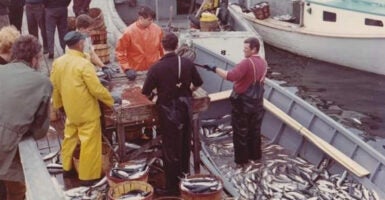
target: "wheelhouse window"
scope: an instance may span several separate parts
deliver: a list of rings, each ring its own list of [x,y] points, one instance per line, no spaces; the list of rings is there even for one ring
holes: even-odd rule
[[[384,27],[383,26],[383,22],[381,20],[377,20],[365,18],[365,25],[372,26]]]
[[[336,13],[325,11],[323,11],[323,20],[326,21],[332,22],[336,22]]]

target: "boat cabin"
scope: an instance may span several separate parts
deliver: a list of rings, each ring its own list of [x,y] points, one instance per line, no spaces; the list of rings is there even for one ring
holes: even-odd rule
[[[377,2],[374,0],[284,0],[247,0],[246,2],[240,1],[238,2],[251,10],[255,7],[256,4],[260,4],[264,2],[268,2],[270,13],[270,17],[276,20],[299,24],[299,27],[304,27],[303,31],[320,34],[347,37],[383,37],[385,33],[385,2]]]
[[[317,32],[323,33],[329,33],[345,35],[347,34],[353,36],[376,36],[374,35],[384,36],[385,32],[384,22],[385,24],[385,3],[377,3],[365,1],[353,0],[305,0],[303,20],[304,18],[304,26]]]

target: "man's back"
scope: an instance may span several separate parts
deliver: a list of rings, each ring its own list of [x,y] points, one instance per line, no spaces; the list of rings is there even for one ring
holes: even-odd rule
[[[0,92],[1,96],[0,101],[0,123],[6,123],[21,126],[19,127],[28,126],[20,129],[28,129],[29,124],[33,121],[35,112],[44,98],[49,98],[51,93],[52,87],[48,78],[30,68],[23,63],[11,63],[0,67]]]
[[[11,63],[0,67],[0,143],[0,178],[8,178],[3,174],[8,172],[8,169],[16,153],[18,143],[25,134],[32,129],[36,128],[37,132],[34,132],[34,136],[39,137],[44,136],[48,128],[48,122],[46,125],[44,119],[36,119],[39,110],[48,112],[48,105],[50,98],[52,87],[48,78],[30,68],[23,63],[19,62],[20,63]],[[18,174],[11,178],[22,181],[23,179],[22,175]],[[39,126],[40,127],[34,127],[33,123]],[[43,112],[41,116],[45,115]]]
[[[169,102],[176,97],[177,93],[178,73],[178,56],[174,53],[167,54],[153,66],[148,73],[148,79],[149,79],[143,87],[143,93],[148,94],[155,86],[159,96],[158,103],[164,104]],[[188,96],[188,97],[192,95],[190,88],[191,83],[198,87],[198,86],[202,85],[203,82],[199,74],[194,66],[192,62],[184,58],[181,58],[181,69],[180,80],[182,84],[179,96]]]

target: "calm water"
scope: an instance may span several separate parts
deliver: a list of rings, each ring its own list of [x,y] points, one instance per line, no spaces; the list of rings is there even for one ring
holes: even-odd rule
[[[355,70],[337,65],[298,56],[265,44],[266,58],[270,66],[268,78],[280,81],[282,86],[288,87],[296,92],[296,94],[322,111],[351,130],[359,135],[377,149],[385,152],[384,148],[385,140],[385,76]]]

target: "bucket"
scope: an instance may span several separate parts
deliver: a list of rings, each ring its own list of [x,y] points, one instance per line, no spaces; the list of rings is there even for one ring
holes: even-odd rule
[[[135,179],[122,179],[115,177],[114,177],[110,175],[110,172],[112,168],[111,166],[106,174],[107,180],[110,187],[112,187],[120,183],[135,181],[139,181],[146,182],[148,181],[149,169],[141,176]],[[125,165],[130,164],[134,164],[133,162],[127,161],[129,162],[125,162],[118,164],[119,167],[123,167]]]
[[[128,181],[130,182],[125,182],[117,184],[111,187],[110,188],[108,192],[108,199],[111,200],[119,199],[121,196],[128,192],[135,190],[141,190],[146,192],[150,192],[151,193],[142,199],[143,200],[152,200],[154,191],[152,186],[149,184],[145,182],[141,181]]]
[[[89,35],[90,35],[92,42],[92,44],[106,44],[107,42],[107,31],[105,30],[92,30]]]
[[[214,14],[206,12],[203,12],[200,19],[200,30],[203,31],[211,32],[214,31],[219,31],[219,29],[218,18]]]
[[[102,143],[102,174],[108,174],[108,171],[111,167],[111,159],[110,161],[111,153],[112,153],[110,148],[109,147],[106,143]],[[81,146],[77,146],[73,154],[73,164],[77,172],[78,172],[79,165],[80,147]]]
[[[106,28],[104,21],[104,19],[103,14],[100,8],[90,8],[88,12],[88,14],[92,19],[93,17],[93,22],[91,26],[93,27],[93,30],[105,30]]]
[[[221,179],[217,176],[206,174],[195,174],[197,175],[193,175],[186,177],[189,178],[201,178],[206,177],[213,178],[219,181],[222,185],[222,186],[219,190],[205,193],[192,193],[191,191],[187,191],[183,189],[182,190],[182,186],[180,183],[181,198],[185,200],[220,200],[222,199],[223,183]]]
[[[95,52],[104,64],[109,63],[110,61],[110,55],[109,48],[107,44],[95,44],[94,46],[93,44],[94,50]]]

